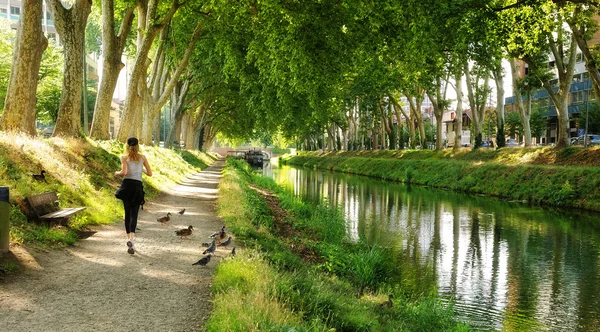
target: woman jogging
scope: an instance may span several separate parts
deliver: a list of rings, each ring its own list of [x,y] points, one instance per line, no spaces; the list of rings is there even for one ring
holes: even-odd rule
[[[137,224],[139,208],[144,202],[144,195],[142,179],[142,173],[152,177],[152,172],[149,164],[145,156],[141,154],[139,150],[138,139],[134,137],[130,137],[127,141],[125,152],[121,157],[121,170],[114,173],[124,177],[120,187],[116,192],[115,196],[123,201],[125,213],[124,223],[127,236],[127,245],[129,254],[134,254],[135,251],[134,246],[135,233]]]

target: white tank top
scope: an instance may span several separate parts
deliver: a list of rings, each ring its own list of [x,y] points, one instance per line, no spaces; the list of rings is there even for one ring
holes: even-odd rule
[[[135,180],[142,181],[142,176],[143,160],[140,156],[140,159],[136,162],[131,161],[128,159],[126,159],[127,167],[127,175],[124,176],[125,179],[131,179]]]

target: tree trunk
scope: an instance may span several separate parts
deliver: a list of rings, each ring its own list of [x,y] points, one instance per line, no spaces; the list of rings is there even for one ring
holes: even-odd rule
[[[52,10],[57,31],[60,36],[63,43],[64,53],[64,78],[61,98],[56,125],[52,136],[63,136],[76,137],[81,136],[81,110],[83,78],[83,64],[85,29],[87,23],[87,19],[91,11],[92,0],[76,0],[74,4],[68,9],[63,6],[61,0],[50,0],[49,4]]]
[[[103,63],[102,78],[100,82],[96,101],[90,134],[92,138],[105,140],[110,138],[110,114],[112,99],[117,82],[119,74],[124,65],[121,60],[126,40],[132,25],[135,7],[131,7],[127,8],[118,34],[115,34],[114,19],[114,0],[102,0],[102,43]]]
[[[405,94],[406,97],[409,103],[409,110],[410,118],[407,118],[408,120],[410,136],[410,148],[415,149],[417,145],[416,136],[416,128],[419,128],[419,132],[421,133],[422,117],[420,113],[420,104],[418,100],[418,97],[414,97],[409,94]],[[421,142],[423,139],[421,136],[419,139],[419,144],[423,147]],[[416,108],[419,107],[419,110]],[[424,128],[423,131],[424,134]]]
[[[158,117],[162,108],[168,100],[173,90],[178,83],[182,73],[187,66],[190,58],[194,50],[195,43],[199,40],[202,29],[202,22],[199,21],[189,41],[185,53],[174,72],[172,73],[168,83],[165,83],[167,76],[167,71],[164,67],[164,60],[160,61],[153,71],[155,75],[152,80],[161,80],[155,85],[152,95],[147,94],[143,94],[144,101],[143,105],[144,117],[150,120],[153,120]],[[144,140],[148,139],[146,130],[144,130]],[[151,125],[145,123],[144,128],[147,128]],[[148,91],[143,85],[142,90]],[[164,51],[161,56],[164,57]]]
[[[457,101],[455,120],[455,124],[454,128],[455,132],[454,145],[453,149],[456,150],[460,148],[462,143],[462,130],[463,126],[462,119],[463,114],[462,97],[462,76],[460,72],[455,76]]]
[[[140,93],[145,93],[140,88],[141,83],[145,84],[146,72],[148,66],[147,59],[154,40],[158,33],[169,23],[176,12],[182,5],[176,0],[174,0],[168,12],[160,22],[155,22],[157,19],[157,0],[142,0],[138,2],[138,30],[137,49],[136,56],[129,81],[121,124],[119,131],[117,135],[117,139],[124,142],[130,135],[140,132],[141,121],[136,124],[135,119],[141,120],[141,108],[135,106],[142,104],[140,98],[142,98]]]
[[[571,37],[570,45],[567,51],[559,48],[562,43],[550,39],[550,47],[555,59],[556,72],[558,77],[559,87],[557,92],[554,91],[549,81],[543,81],[542,83],[545,89],[548,93],[556,108],[557,112],[558,132],[556,144],[557,148],[565,147],[570,145],[568,104],[569,92],[575,67],[576,53],[576,42],[574,37]],[[537,65],[536,62],[529,58],[526,58],[527,63],[529,64],[530,68],[535,70]],[[563,59],[562,54],[569,54],[569,59]],[[559,30],[558,40],[561,40],[562,34]]]
[[[435,90],[432,91],[432,93],[428,93],[429,98],[432,102],[434,113],[436,120],[436,150],[438,151],[444,149],[443,130],[443,118],[445,101],[445,97],[441,90],[441,78],[437,77],[435,80]]]
[[[186,80],[185,82],[178,84],[174,90],[171,94],[171,108],[170,112],[171,116],[171,122],[169,125],[169,129],[165,139],[165,147],[170,147],[172,143],[176,138],[177,128],[181,126],[181,121],[183,113],[183,107],[189,88],[190,81]],[[179,142],[179,139],[176,140]]]
[[[495,66],[492,72],[494,79],[497,91],[496,98],[497,99],[496,106],[497,125],[496,138],[496,147],[500,148],[505,146],[504,123],[505,119],[504,104],[504,88],[503,71],[501,62],[499,61]]]
[[[470,139],[474,142],[474,148],[478,148],[481,146],[482,138],[482,128],[485,117],[486,103],[489,92],[489,76],[486,75],[483,88],[479,86],[480,78],[478,74],[473,80],[468,62],[464,62],[464,66],[465,80],[466,82],[468,99],[472,114],[473,126],[473,132]]]
[[[523,128],[524,133],[523,134],[525,147],[529,147],[531,144],[530,116],[531,112],[531,105],[530,101],[531,99],[531,95],[530,91],[526,91],[528,97],[527,98],[528,104],[526,108],[524,105],[522,95],[522,91],[519,84],[518,71],[519,69],[515,59],[510,59],[509,61],[511,69],[512,77],[513,92],[516,100],[515,104],[519,112]]]
[[[22,5],[23,11],[19,22],[13,55],[12,65],[5,102],[3,115],[0,119],[0,129],[8,131],[20,131],[30,135],[36,135],[35,119],[36,99],[36,90],[43,51],[48,47],[48,42],[42,31],[42,0],[24,0]]]

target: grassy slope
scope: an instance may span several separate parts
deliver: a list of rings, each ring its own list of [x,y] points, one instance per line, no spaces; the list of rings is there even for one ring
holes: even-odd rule
[[[10,191],[11,215],[11,243],[21,243],[25,242],[45,246],[57,246],[73,244],[77,237],[77,230],[93,224],[107,224],[121,220],[123,216],[122,207],[119,201],[113,196],[120,182],[120,177],[113,176],[115,171],[120,169],[119,155],[123,152],[124,144],[112,141],[95,141],[79,139],[38,139],[0,132],[0,186],[8,186]],[[161,188],[173,185],[187,175],[204,167],[213,160],[210,156],[201,153],[142,146],[142,151],[148,158],[154,174],[151,178],[145,177],[145,190],[149,200],[159,194]],[[28,196],[54,190],[59,194],[59,202],[62,207],[85,206],[88,208],[70,219],[70,227],[52,228],[27,221],[24,199]],[[31,174],[38,174],[42,169],[46,170],[46,182],[38,182],[32,179]]]
[[[376,177],[389,180],[450,189],[463,192],[484,194],[516,200],[522,200],[537,204],[571,207],[600,211],[600,152],[600,147],[586,149],[574,147],[559,149],[546,147],[529,149],[507,148],[498,150],[482,149],[478,151],[462,150],[455,152],[448,150],[438,152],[432,151],[416,151],[344,152],[320,154],[310,152],[282,159],[283,162],[291,164]]]

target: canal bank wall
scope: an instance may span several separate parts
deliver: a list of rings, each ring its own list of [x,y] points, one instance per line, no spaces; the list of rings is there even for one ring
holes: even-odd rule
[[[410,184],[434,187],[466,193],[487,195],[509,200],[517,200],[532,204],[600,211],[600,152],[598,148],[587,149],[571,147],[562,149],[546,147],[529,149],[468,150],[420,151],[408,150],[395,152],[391,151],[331,152],[301,152],[297,155],[279,158],[279,163],[325,170],[361,175]]]

